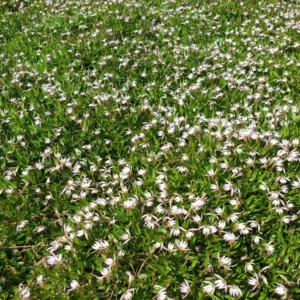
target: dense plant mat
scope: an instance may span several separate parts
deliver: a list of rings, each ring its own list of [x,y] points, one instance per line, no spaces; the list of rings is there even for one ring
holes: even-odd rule
[[[38,0],[12,1],[2,0],[0,6],[0,299],[7,299],[215,299],[300,299],[300,231],[299,227],[300,201],[299,145],[300,121],[300,11],[296,1],[265,1],[133,0],[84,1],[74,0]]]

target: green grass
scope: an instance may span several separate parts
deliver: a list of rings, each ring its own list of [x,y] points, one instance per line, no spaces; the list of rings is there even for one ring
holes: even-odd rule
[[[0,299],[209,299],[297,299],[300,292],[299,171],[300,99],[299,95],[300,61],[300,6],[291,1],[196,1],[192,0],[118,1],[5,0],[0,3]]]

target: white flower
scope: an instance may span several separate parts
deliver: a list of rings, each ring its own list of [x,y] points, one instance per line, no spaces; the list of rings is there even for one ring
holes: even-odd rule
[[[216,227],[212,225],[210,227],[209,225],[210,234],[213,234],[217,232],[218,231]]]
[[[134,277],[130,271],[126,271],[125,273],[128,277],[129,286],[133,281],[134,279]]]
[[[226,233],[223,237],[225,241],[232,242],[230,241],[234,241],[238,239],[233,233]]]
[[[241,213],[232,213],[232,214],[228,216],[227,221],[236,222],[237,221],[239,217],[237,216]]]
[[[222,231],[225,227],[226,226],[226,222],[222,220],[220,220],[218,224],[218,228]]]
[[[234,206],[235,206],[235,208],[239,205],[239,201],[237,199],[233,199],[229,201],[230,204]]]
[[[146,174],[146,169],[143,168],[139,170],[138,173],[138,174],[142,176]]]
[[[106,260],[105,258],[105,264],[109,266],[109,267],[113,265],[115,261],[113,261],[115,260],[111,258],[107,258]]]
[[[121,172],[124,174],[128,174],[131,173],[132,168],[128,166],[127,166],[123,168]]]
[[[39,286],[43,286],[43,275],[39,275],[37,278],[37,281],[36,281]]]
[[[260,231],[260,225],[258,221],[255,221],[251,220],[246,223],[250,223],[250,227],[253,228],[257,228],[258,231]]]
[[[210,177],[214,178],[216,175],[216,171],[212,169],[210,169],[207,171],[207,175]]]
[[[210,226],[206,225],[202,226],[199,228],[203,230],[203,234],[205,235],[209,235],[210,233]]]
[[[245,270],[248,272],[252,272],[253,270],[253,263],[251,262],[247,262],[245,265]]]
[[[21,221],[18,225],[17,224],[16,231],[19,231],[23,229],[28,222],[28,220],[23,220],[25,221]]]
[[[292,186],[295,188],[300,188],[300,177],[298,176],[297,175],[297,180],[292,182]]]
[[[104,240],[100,240],[100,241],[95,242],[93,246],[92,247],[95,251],[93,253],[97,251],[102,251],[108,248],[109,247],[109,243],[108,242]]]
[[[255,244],[259,244],[260,242],[261,239],[262,241],[262,238],[258,236],[253,236],[252,239]]]
[[[101,271],[101,275],[105,277],[110,273],[110,269],[106,268],[105,268]]]
[[[123,293],[123,294],[120,298],[120,300],[131,300],[132,298],[132,291],[136,290],[133,288],[130,289]]]
[[[70,292],[76,289],[79,285],[77,281],[76,280],[72,280],[70,284],[70,288],[71,287],[68,291],[67,289],[67,292]]]
[[[284,216],[281,221],[284,223],[289,224],[291,220],[290,217],[291,216]]]
[[[233,184],[229,182],[230,181],[224,180],[228,183],[223,186],[224,191],[230,191],[231,196],[233,196],[234,193],[239,192],[239,191],[238,187],[234,184]]]
[[[220,279],[217,279],[214,283],[217,288],[221,290],[222,289],[226,290],[224,291],[227,292],[227,282],[220,276],[216,274],[214,275],[218,278]]]
[[[272,245],[270,244],[273,242],[269,242],[265,247],[265,251],[266,251],[268,255],[272,255],[275,249],[276,248]]]
[[[181,251],[187,251],[191,249],[188,249],[188,243],[185,241],[182,240],[177,242],[176,243],[177,248]]]
[[[132,198],[126,201],[124,201],[124,208],[129,210],[134,208],[138,204],[138,200],[134,198]]]
[[[242,294],[242,292],[239,287],[235,285],[231,285],[230,287],[229,285],[229,294],[234,297],[237,296],[241,296]]]
[[[163,247],[164,249],[163,243],[157,242],[154,244],[154,249],[160,249],[160,251]]]
[[[260,284],[258,275],[255,272],[255,277],[251,277],[248,281],[249,285],[253,286],[252,290],[250,291],[253,291],[261,286],[260,285]]]
[[[222,267],[222,266],[227,269],[231,269],[230,268],[232,262],[231,258],[225,256],[221,257],[220,256],[218,252],[218,258],[219,262],[218,267]]]
[[[62,255],[60,254],[57,255],[53,254],[52,256],[48,256],[47,259],[47,263],[50,265],[55,265],[61,262],[62,260]]]
[[[204,282],[208,284],[203,287],[203,291],[208,294],[213,294],[215,290],[215,286],[214,284],[210,282],[204,281]]]
[[[276,282],[277,286],[275,290],[275,293],[281,296],[282,296],[283,299],[286,299],[288,294],[288,289],[284,286],[278,283],[277,284]]]
[[[201,218],[200,216],[196,214],[193,218],[193,220],[195,223],[199,223],[200,224],[202,220],[202,216]]]
[[[180,292],[183,294],[185,294],[183,298],[187,297],[187,296],[191,291],[191,289],[189,284],[185,279],[185,282],[180,285]]]
[[[162,289],[157,293],[156,298],[158,300],[164,300],[168,299],[167,292],[166,294],[166,289],[164,288]]]
[[[20,296],[22,300],[28,299],[30,296],[30,289],[26,287],[27,288],[22,289],[20,292]]]
[[[219,191],[219,186],[217,181],[215,184],[211,184],[211,189],[215,191]]]
[[[168,243],[168,244],[167,248],[163,247],[168,251],[170,252],[177,251],[173,248],[175,247],[173,243]]]
[[[194,228],[187,230],[186,235],[187,238],[190,239],[194,236],[194,231],[198,230],[196,229],[192,229]]]
[[[269,189],[266,183],[265,182],[261,182],[261,184],[259,186],[260,189],[264,191],[268,191],[269,193]]]
[[[184,154],[183,154],[181,158],[184,162],[185,161],[189,160],[189,159],[188,155]]]
[[[179,236],[180,234],[180,228],[176,226],[172,228],[170,232],[171,234],[175,236]]]
[[[36,231],[38,233],[42,232],[43,230],[44,232],[45,227],[43,226],[39,226],[35,228],[34,231]]]

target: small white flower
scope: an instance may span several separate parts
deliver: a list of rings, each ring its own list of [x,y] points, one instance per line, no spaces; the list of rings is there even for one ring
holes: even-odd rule
[[[92,247],[95,251],[93,253],[97,251],[102,251],[108,248],[109,247],[109,243],[108,242],[104,240],[100,240],[100,241],[95,242],[93,246]]]
[[[226,185],[225,183],[223,187],[224,191],[230,191],[230,195],[233,196],[234,193],[239,192],[239,191],[238,187],[234,184],[230,183],[229,181],[225,180],[227,183]]]
[[[160,250],[164,248],[163,243],[157,242],[154,244],[154,249],[160,249]]]
[[[173,243],[168,243],[167,249],[166,247],[165,249],[170,252],[177,251],[173,248],[175,247]]]
[[[47,263],[50,265],[55,265],[61,262],[62,260],[62,255],[60,254],[57,255],[53,254],[52,256],[48,256],[47,259]]]
[[[28,220],[23,220],[25,221],[21,221],[18,225],[17,224],[16,231],[21,231],[25,226],[28,222]]]
[[[188,249],[188,243],[186,241],[180,240],[182,241],[176,242],[176,244],[177,248],[181,251],[187,251],[191,249]]]
[[[106,276],[110,273],[110,269],[106,268],[104,268],[101,272],[102,277],[103,276]]]
[[[265,247],[265,251],[266,251],[268,255],[272,255],[275,249],[275,248],[271,243],[273,242],[269,242]]]
[[[115,261],[111,258],[107,258],[106,260],[105,258],[105,264],[109,266],[109,267],[113,265]]]
[[[129,285],[133,282],[134,278],[134,277],[130,271],[126,271],[125,274],[128,275],[128,279]]]
[[[259,244],[260,242],[261,239],[262,241],[262,238],[258,236],[253,236],[252,239],[255,244]]]
[[[209,235],[210,233],[210,227],[207,225],[203,225],[205,226],[201,226],[200,229],[202,229],[204,235]]]
[[[214,284],[210,282],[204,281],[204,282],[208,284],[203,287],[203,291],[208,294],[213,294],[215,290],[215,286]]]
[[[218,252],[218,258],[219,262],[218,267],[222,267],[223,266],[224,268],[229,270],[232,262],[231,258],[225,256],[221,257],[220,256]]]
[[[162,289],[157,293],[156,298],[158,300],[164,300],[168,299],[167,292],[166,294],[166,289],[164,288]]]
[[[231,285],[230,287],[229,285],[229,294],[234,297],[239,296],[243,295],[242,294],[242,292],[239,287],[235,285]]]
[[[218,278],[220,279],[217,279],[214,283],[215,285],[219,290],[224,289],[226,293],[227,291],[227,282],[220,276],[216,274],[214,275]]]
[[[187,296],[191,291],[191,289],[189,284],[185,279],[185,282],[180,285],[180,292],[183,294],[185,294],[183,298],[187,297]]]
[[[216,175],[216,171],[212,169],[209,169],[207,173],[208,176],[212,178],[214,178]]]
[[[225,228],[226,224],[226,222],[222,220],[220,220],[218,224],[219,231],[220,229],[221,231]]]
[[[36,281],[39,286],[43,286],[43,275],[40,275],[38,276]]]
[[[143,168],[139,170],[138,173],[138,174],[142,176],[146,174],[146,169]]]
[[[230,241],[234,241],[238,239],[234,234],[235,233],[226,233],[223,237],[225,241],[232,242]]]
[[[282,299],[286,299],[288,294],[288,289],[284,286],[278,283],[277,284],[276,282],[277,286],[275,290],[275,293],[283,297],[282,298]]]
[[[39,226],[35,228],[34,231],[36,231],[38,233],[42,232],[43,230],[44,232],[45,227],[43,226]]]
[[[248,272],[252,272],[253,270],[253,263],[251,262],[247,262],[245,265],[245,270]]]
[[[77,281],[76,280],[72,280],[70,284],[70,288],[71,287],[68,291],[67,289],[67,292],[70,292],[76,289],[79,285]]]
[[[129,289],[123,293],[123,294],[120,298],[120,300],[131,300],[132,298],[132,291],[136,290],[134,288],[130,288],[132,289]]]
[[[239,219],[238,215],[240,214],[238,213],[234,213],[230,215],[229,215],[227,219],[227,221],[235,222]]]
[[[186,234],[186,238],[189,239],[191,239],[194,235],[194,231],[198,230],[196,229],[191,229],[187,230]]]
[[[260,285],[260,284],[258,275],[255,272],[255,277],[251,277],[248,281],[249,285],[253,286],[252,290],[250,291],[253,291],[261,286]]]
[[[30,295],[30,289],[26,287],[27,288],[22,289],[20,292],[20,296],[22,300],[24,300],[29,299]]]

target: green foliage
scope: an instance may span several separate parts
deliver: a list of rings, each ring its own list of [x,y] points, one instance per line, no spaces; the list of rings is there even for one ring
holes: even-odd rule
[[[299,125],[300,29],[299,4],[282,1],[205,1],[185,0],[121,1],[30,0],[20,1],[5,0],[0,3],[0,198],[0,299],[248,299],[296,299],[300,292],[299,171]]]

